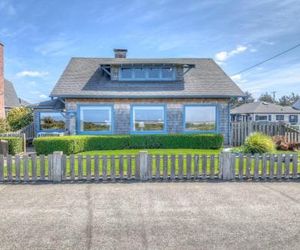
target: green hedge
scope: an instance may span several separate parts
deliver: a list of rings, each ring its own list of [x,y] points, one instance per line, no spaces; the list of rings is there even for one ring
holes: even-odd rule
[[[14,155],[23,152],[23,141],[22,137],[0,137],[1,140],[5,140],[9,142],[8,143],[9,154]]]
[[[62,151],[66,154],[78,153],[83,151],[102,150],[131,149],[139,149],[162,148],[166,149],[179,148],[208,149],[217,149],[223,146],[223,136],[219,134],[173,134],[171,135],[129,135],[87,136],[83,135],[55,137],[44,137],[36,138],[33,142],[37,154],[50,154],[55,151]]]

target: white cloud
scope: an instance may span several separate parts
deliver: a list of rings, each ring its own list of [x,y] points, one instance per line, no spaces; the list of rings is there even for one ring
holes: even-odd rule
[[[39,95],[39,97],[45,99],[49,97],[44,94],[40,94],[42,95]]]
[[[235,81],[241,80],[241,74],[239,74],[231,76],[231,78],[234,82]]]
[[[50,73],[46,72],[34,71],[29,71],[26,70],[19,72],[15,75],[18,77],[43,77],[48,75]]]
[[[230,51],[223,51],[216,53],[215,58],[217,61],[222,62],[227,60],[231,57],[238,54],[245,52],[248,48],[247,46],[242,45],[238,45],[236,48]]]
[[[35,46],[35,51],[44,55],[58,56],[67,55],[71,52],[73,53],[73,50],[75,50],[75,48],[73,48],[74,41],[68,39],[63,36],[65,35],[62,35],[56,39],[52,40],[51,40],[36,47]]]

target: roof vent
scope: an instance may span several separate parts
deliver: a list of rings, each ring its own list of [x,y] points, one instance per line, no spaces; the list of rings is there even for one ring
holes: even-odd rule
[[[114,49],[115,58],[126,58],[127,50],[128,49]]]

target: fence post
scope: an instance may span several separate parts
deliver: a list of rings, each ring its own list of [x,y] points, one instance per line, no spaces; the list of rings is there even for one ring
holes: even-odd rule
[[[53,157],[52,162],[52,181],[55,182],[61,182],[62,180],[62,158],[63,152],[61,151],[54,151],[52,157]]]
[[[140,169],[140,180],[143,181],[147,180],[149,179],[148,166],[147,168],[148,160],[148,152],[146,151],[140,151],[139,154],[139,161],[140,165],[139,163]]]
[[[220,155],[220,164],[221,178],[224,180],[230,180],[234,179],[233,173],[233,169],[231,169],[235,166],[232,166],[231,161],[232,157],[232,153],[230,152],[226,152],[222,151]]]

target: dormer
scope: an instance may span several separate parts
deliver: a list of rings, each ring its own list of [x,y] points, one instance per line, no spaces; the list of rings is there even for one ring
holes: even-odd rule
[[[108,77],[111,81],[126,82],[176,82],[184,80],[184,76],[190,69],[196,67],[192,64],[184,64],[176,63],[171,59],[127,59],[126,57],[127,49],[114,49],[115,57],[114,59],[108,60],[106,64],[101,65],[102,70]]]

